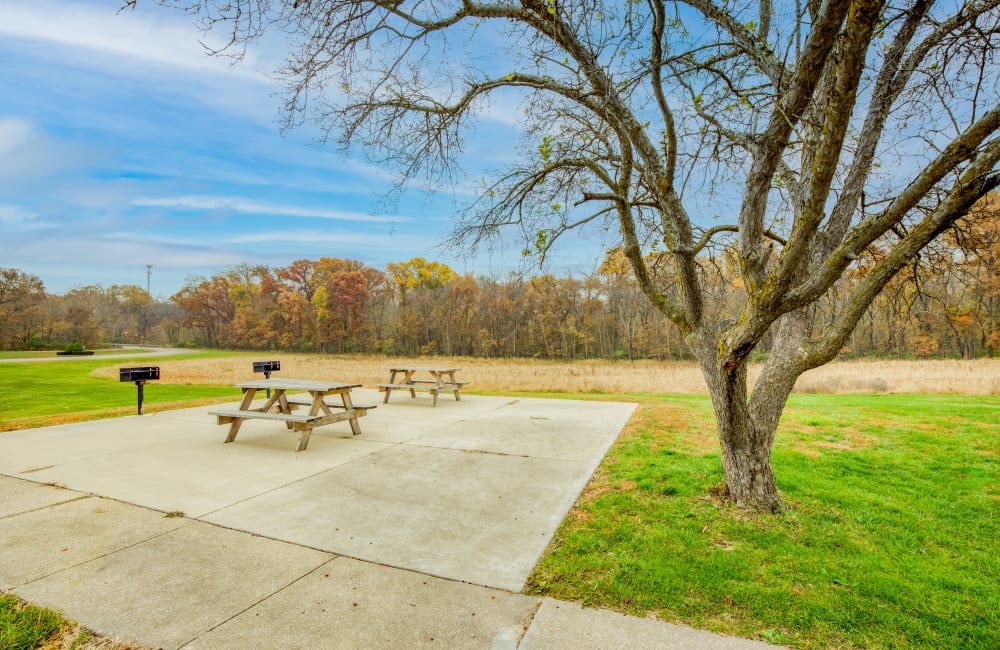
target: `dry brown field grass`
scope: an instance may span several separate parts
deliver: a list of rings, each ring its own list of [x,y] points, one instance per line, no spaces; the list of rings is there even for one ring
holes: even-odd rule
[[[707,389],[696,364],[692,362],[622,361],[550,361],[523,359],[486,359],[459,357],[404,359],[356,355],[265,354],[260,355],[188,360],[163,360],[158,362],[164,382],[179,384],[216,385],[233,384],[251,379],[250,363],[255,358],[280,359],[282,371],[276,376],[303,379],[330,379],[353,382],[369,387],[388,379],[387,367],[392,362],[419,366],[451,366],[461,368],[459,378],[469,382],[469,391],[498,392],[545,392],[614,394],[635,393],[706,393]],[[1000,395],[1000,359],[972,360],[887,360],[835,362],[803,374],[796,387],[797,392],[822,393],[904,393]],[[117,368],[112,367],[95,370],[96,375],[118,378]],[[750,369],[751,383],[760,372],[761,364],[754,364]]]

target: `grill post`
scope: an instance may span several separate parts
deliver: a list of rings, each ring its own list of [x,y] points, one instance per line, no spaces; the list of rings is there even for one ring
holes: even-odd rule
[[[137,387],[137,415],[144,415],[144,386],[147,381],[159,379],[159,367],[139,367],[135,368],[120,368],[120,382],[134,382]]]

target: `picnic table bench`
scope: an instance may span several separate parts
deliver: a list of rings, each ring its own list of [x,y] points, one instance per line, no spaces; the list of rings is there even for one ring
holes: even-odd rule
[[[388,382],[376,385],[379,391],[385,393],[383,403],[388,403],[392,390],[409,390],[411,398],[416,398],[416,391],[428,391],[432,397],[432,405],[436,406],[438,394],[443,391],[453,393],[457,402],[460,400],[460,388],[469,382],[457,381],[454,374],[460,369],[448,367],[403,366],[396,366],[389,368],[390,376]],[[433,379],[414,379],[413,376],[417,373],[429,373]],[[397,382],[397,375],[402,375],[401,379]]]
[[[362,433],[357,418],[365,415],[374,405],[354,405],[350,396],[351,389],[361,385],[335,382],[311,381],[288,379],[266,379],[235,385],[243,390],[243,398],[238,409],[215,410],[209,413],[217,417],[217,425],[229,424],[230,428],[225,443],[234,441],[243,422],[252,419],[284,422],[288,429],[300,433],[296,451],[305,450],[314,427],[348,420],[354,435]],[[269,390],[274,392],[261,407],[253,408],[252,404],[258,390]],[[292,413],[300,405],[309,406],[308,413]],[[303,391],[309,395],[287,395],[288,391]],[[340,398],[331,402],[325,400],[332,396]]]

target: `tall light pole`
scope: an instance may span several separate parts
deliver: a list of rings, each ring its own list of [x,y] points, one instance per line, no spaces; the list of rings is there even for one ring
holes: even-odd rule
[[[154,266],[150,264],[146,264],[147,274],[147,293],[151,296],[150,287],[151,270]]]

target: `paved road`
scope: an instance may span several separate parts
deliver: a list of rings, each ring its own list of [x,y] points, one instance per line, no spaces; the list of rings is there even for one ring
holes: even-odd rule
[[[194,353],[199,351],[192,349],[170,348],[158,348],[152,349],[148,346],[123,346],[121,354],[110,354],[78,356],[72,355],[45,357],[33,357],[6,359],[0,359],[0,363],[46,362],[51,361],[98,360],[108,360],[129,358],[169,356]]]

